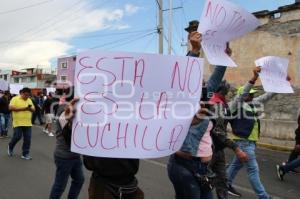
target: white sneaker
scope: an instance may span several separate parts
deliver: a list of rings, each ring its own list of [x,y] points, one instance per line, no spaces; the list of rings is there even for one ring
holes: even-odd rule
[[[49,131],[47,129],[43,129],[43,132],[47,134],[49,134]]]
[[[49,135],[47,136],[53,137],[55,135],[51,132],[47,134]]]

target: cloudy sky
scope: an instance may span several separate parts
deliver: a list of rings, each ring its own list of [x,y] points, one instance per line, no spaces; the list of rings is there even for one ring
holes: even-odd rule
[[[100,48],[108,50],[143,52],[157,53],[157,36],[155,28],[157,27],[157,4],[156,0],[8,0],[0,2],[0,23],[1,27],[0,36],[0,68],[32,66],[40,65],[40,67],[55,67],[57,57],[76,54],[79,50],[94,48]],[[173,7],[182,7],[174,10],[173,29],[173,54],[182,55],[185,51],[186,34],[183,29],[191,19],[199,19],[204,2],[204,0],[173,0]],[[239,4],[251,12],[266,9],[272,10],[280,6],[293,3],[295,0],[232,0],[232,2]],[[168,39],[168,12],[164,11],[165,41],[165,47]],[[169,0],[164,0],[163,8],[167,9]]]

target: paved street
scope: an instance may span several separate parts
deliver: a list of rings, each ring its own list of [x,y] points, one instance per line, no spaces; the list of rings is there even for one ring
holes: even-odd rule
[[[55,144],[55,138],[46,136],[39,127],[34,127],[32,145],[32,161],[25,161],[20,159],[21,143],[18,144],[15,150],[15,156],[11,158],[7,156],[6,149],[9,139],[4,139],[0,140],[0,187],[2,188],[0,194],[0,199],[44,199],[48,198],[49,192],[54,179],[55,167],[53,161],[53,152]],[[286,177],[284,182],[280,182],[277,178],[275,172],[275,163],[279,162],[286,159],[288,154],[266,150],[258,150],[258,156],[262,178],[268,192],[276,198],[289,199],[298,199],[300,195],[300,175],[293,174]],[[139,175],[140,184],[145,193],[147,199],[170,199],[174,198],[174,194],[173,189],[168,179],[166,169],[167,158],[152,160],[142,160]],[[238,176],[236,180],[237,187],[242,193],[244,199],[252,199],[256,198],[250,187],[244,169]],[[81,193],[80,199],[87,199],[87,190],[90,172],[85,171],[86,181]]]

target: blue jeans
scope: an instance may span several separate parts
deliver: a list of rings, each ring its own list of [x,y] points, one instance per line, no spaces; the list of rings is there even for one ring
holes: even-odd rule
[[[255,151],[256,147],[256,143],[252,141],[242,140],[240,141],[236,141],[236,143],[247,155],[249,159],[248,162],[244,163],[244,164],[240,162],[236,156],[234,158],[232,162],[229,166],[227,170],[228,180],[229,185],[232,185],[234,179],[238,172],[244,165],[245,164],[247,168],[248,179],[251,184],[252,187],[257,195],[259,199],[268,199],[271,197],[266,193],[265,189],[260,180],[259,173],[259,169],[258,164],[256,158]]]
[[[29,155],[31,142],[31,136],[32,132],[31,127],[24,126],[20,127],[16,127],[12,129],[14,130],[13,136],[9,144],[9,148],[12,152],[15,146],[22,137],[23,135],[23,141],[22,152],[23,156]]]
[[[52,187],[52,189],[50,195],[50,199],[60,199],[66,187],[68,180],[69,176],[71,176],[72,180],[70,189],[68,195],[68,199],[77,199],[82,187],[84,182],[84,178],[82,166],[82,162],[80,158],[76,159],[62,159],[58,157],[55,156],[56,172],[55,181]]]
[[[8,114],[0,113],[0,136],[7,135],[9,124],[10,118],[10,114]]]
[[[294,160],[290,162],[286,163],[286,165],[281,167],[285,173],[287,173],[292,170],[298,168],[296,167],[300,167],[300,156],[297,156],[299,157]]]
[[[205,192],[201,190],[201,185],[200,187],[199,183],[191,172],[184,167],[183,165],[178,162],[179,161],[184,161],[184,164],[190,164],[196,168],[198,170],[199,174],[206,174],[207,170],[207,165],[201,164],[202,163],[198,160],[191,160],[181,159],[177,160],[179,159],[173,155],[172,155],[169,160],[168,167],[168,175],[174,187],[176,194],[176,199],[212,199],[212,192]]]

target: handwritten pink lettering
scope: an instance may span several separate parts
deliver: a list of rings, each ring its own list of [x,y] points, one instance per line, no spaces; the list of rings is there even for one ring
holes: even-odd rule
[[[108,151],[122,149],[137,148],[141,147],[142,150],[147,151],[162,151],[171,150],[175,152],[177,145],[180,141],[183,129],[183,125],[177,125],[167,131],[164,127],[160,126],[155,130],[150,131],[148,125],[144,125],[125,123],[119,122],[113,125],[111,123],[107,123],[103,125],[97,123],[96,127],[87,125],[88,126],[84,126],[79,121],[75,125],[73,132],[73,137],[72,141],[75,146],[80,149],[84,149],[91,148],[89,149],[108,150]],[[83,135],[85,139],[86,137],[87,143],[85,146],[77,142],[80,137],[82,141],[82,136]],[[170,138],[166,140],[162,139],[163,134]],[[78,134],[79,132],[83,134],[81,135]],[[151,141],[148,140],[151,136]],[[110,146],[107,144],[110,143]]]

